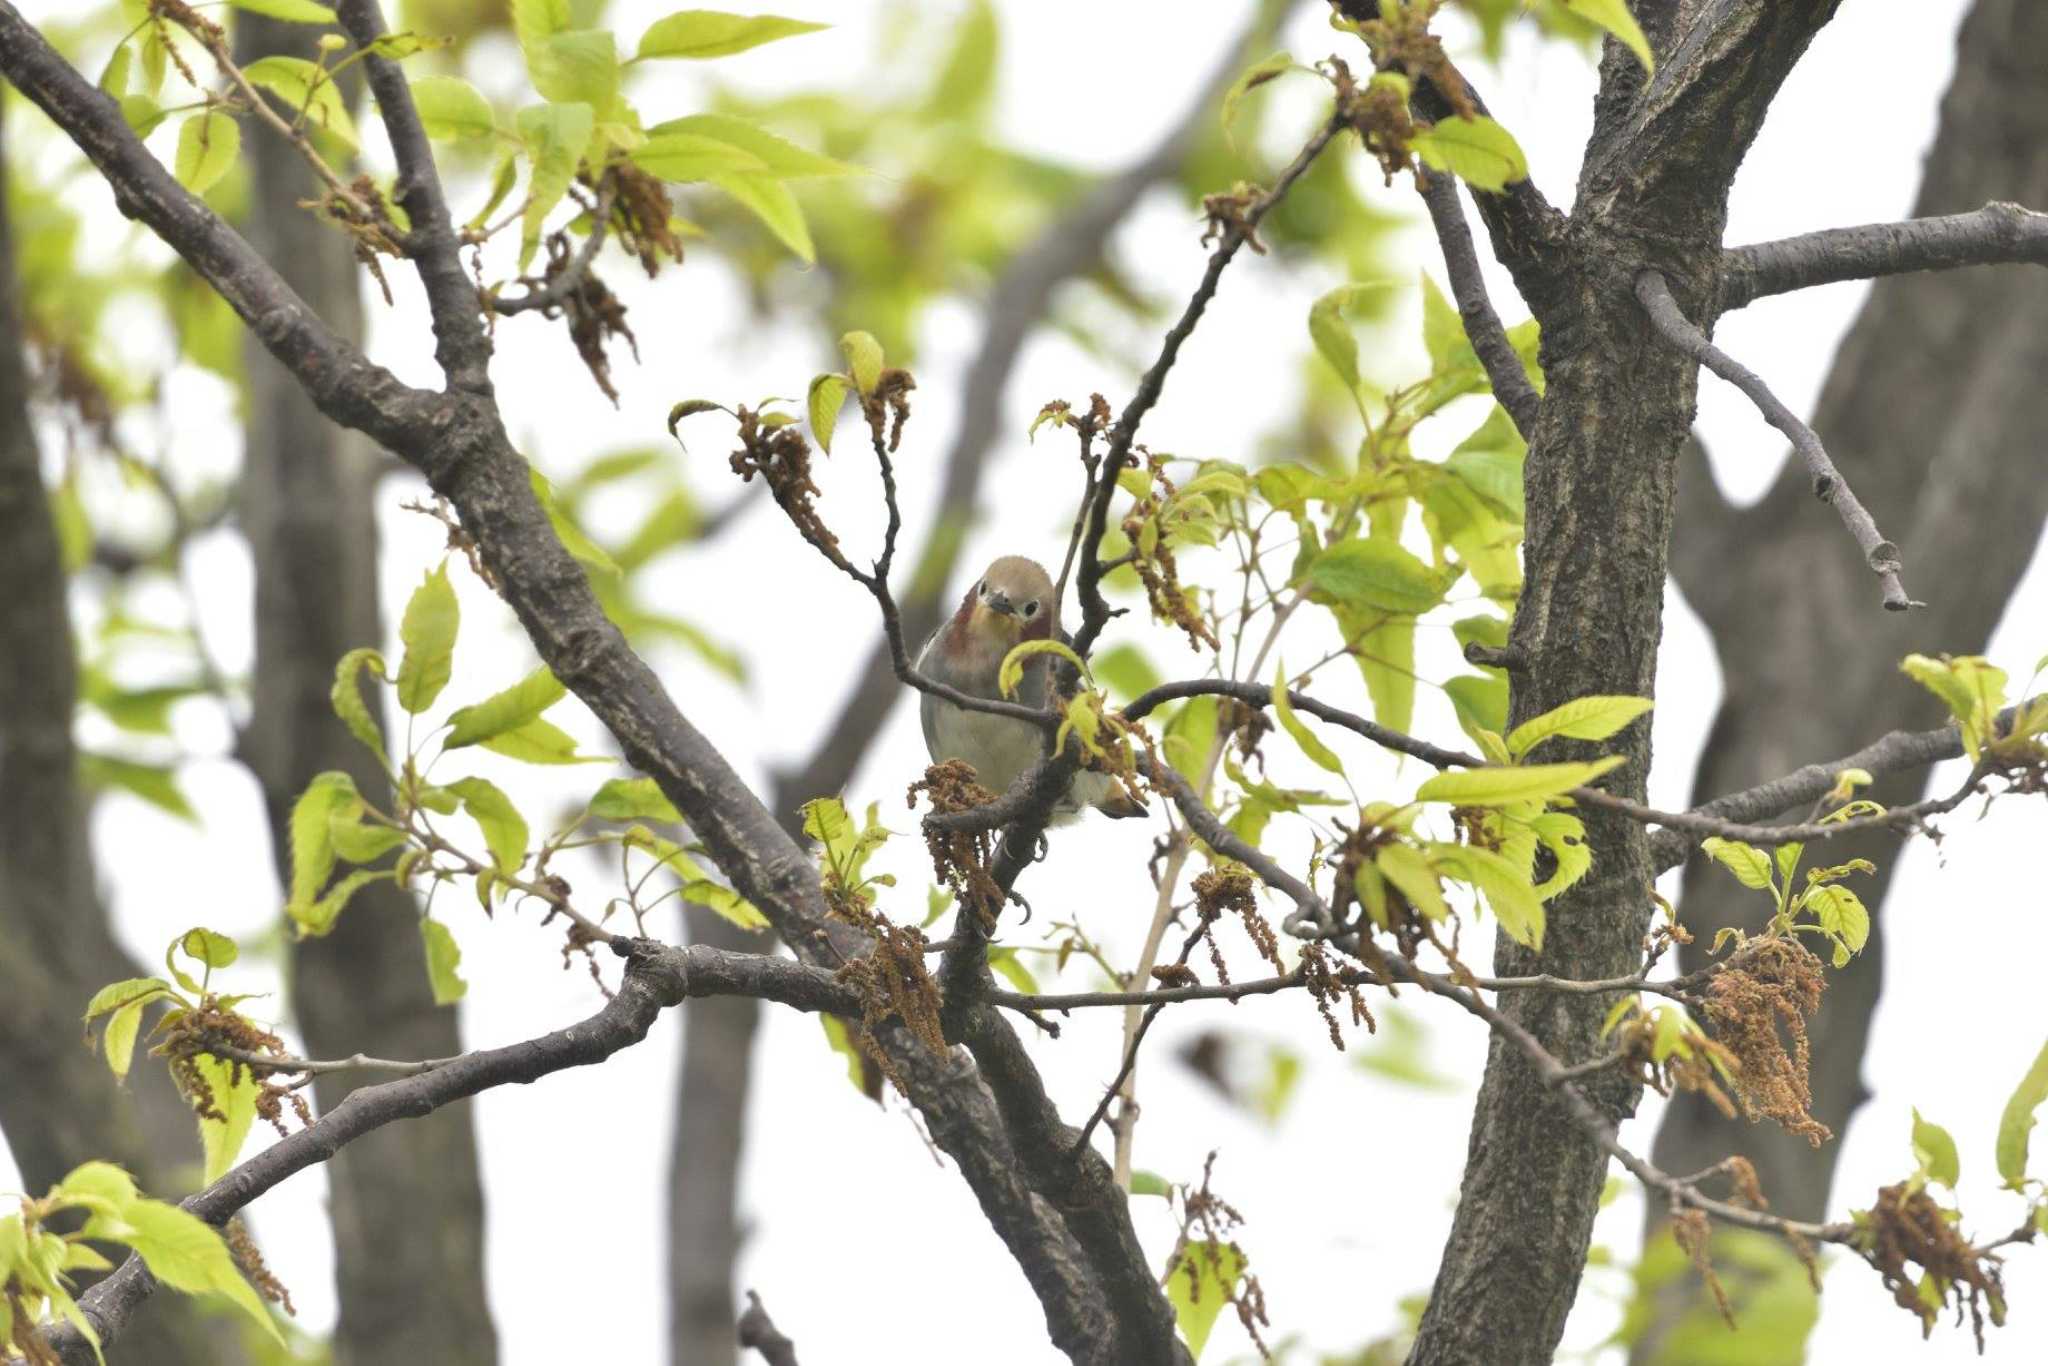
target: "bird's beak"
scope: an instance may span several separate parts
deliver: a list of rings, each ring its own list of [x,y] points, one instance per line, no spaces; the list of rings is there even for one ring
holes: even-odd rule
[[[1014,608],[1007,594],[998,590],[990,593],[986,601],[988,607],[996,613],[1008,616],[1014,614]]]

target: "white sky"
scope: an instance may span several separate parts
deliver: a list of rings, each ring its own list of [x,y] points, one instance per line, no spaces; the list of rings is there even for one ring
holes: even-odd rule
[[[1146,1046],[1137,1165],[1192,1180],[1210,1149],[1275,1319],[1271,1336],[1343,1352],[1394,1326],[1397,1298],[1428,1290],[1455,1196],[1484,1039],[1462,1013],[1418,1008],[1431,1062],[1460,1083],[1442,1093],[1389,1083],[1329,1047],[1306,1001],[1279,999],[1168,1011]],[[854,1093],[812,1018],[767,1012],[741,1197],[754,1234],[739,1271],[801,1348],[825,1361],[937,1362],[970,1331],[991,1364],[1052,1361],[1037,1305],[955,1174],[936,1166],[898,1102],[881,1111]],[[663,1241],[667,1131],[686,1006],[609,1064],[486,1094],[476,1102],[489,1204],[491,1297],[507,1366],[575,1359],[658,1361],[665,1349]],[[1943,851],[1910,850],[1889,904],[1886,998],[1866,1068],[1876,1092],[1846,1141],[1833,1213],[1910,1170],[1909,1106],[1950,1127],[1962,1149],[1965,1207],[1977,1232],[2009,1227],[2018,1202],[1997,1193],[1989,1156],[2000,1106],[2044,1037],[2044,1013],[2026,975],[2048,949],[2022,841],[2040,834],[2038,807],[2008,802],[1986,820],[1951,819]],[[743,690],[673,652],[655,657],[679,703],[762,791],[770,768],[808,752],[857,659],[876,629],[868,604],[760,505],[715,545],[662,563],[670,607],[746,654],[753,682]],[[1845,6],[1789,83],[1735,187],[1730,242],[1902,215],[1911,203],[1917,167],[1897,149],[1927,146],[1963,0],[1922,5],[1909,57],[1884,5]],[[501,325],[497,380],[512,431],[558,475],[609,449],[663,444],[662,419],[675,399],[793,393],[832,357],[823,331],[753,323],[732,277],[705,251],[651,287],[620,268],[644,364],[618,363],[619,410],[602,403],[555,331],[524,318]],[[1217,0],[1123,6],[1047,0],[1006,10],[1002,121],[1026,148],[1108,169],[1151,144],[1246,7]],[[274,924],[280,902],[254,784],[227,759],[199,759],[185,779],[208,824],[197,832],[119,796],[101,804],[95,834],[151,853],[102,866],[122,935],[145,962],[194,919],[249,937]],[[1235,265],[1145,430],[1154,449],[1246,460],[1271,409],[1204,401],[1207,394],[1292,395],[1308,304],[1340,278],[1252,257]],[[1010,390],[1005,439],[960,579],[1003,550],[1057,559],[1074,482],[1064,443],[1025,444],[1024,425],[1046,398],[1126,393],[1132,377],[1049,335],[1029,346]],[[584,972],[560,972],[552,932],[455,916],[472,992],[460,1010],[469,1044],[509,1043],[582,1017],[598,1004]],[[1151,912],[1139,833],[1096,820],[1064,833],[1025,887],[1039,915],[1011,943],[1074,914],[1126,958]],[[1523,34],[1501,71],[1473,71],[1554,201],[1568,198],[1590,118],[1593,71],[1583,56]],[[1718,340],[1808,410],[1864,287],[1846,284],[1763,302],[1724,321]],[[860,83],[884,5],[779,0],[776,11],[841,27],[717,64],[718,76],[762,92]],[[1295,1103],[1276,1129],[1218,1101],[1171,1060],[1177,1044],[1210,1026],[1292,1045],[1308,1063]],[[1719,683],[1703,629],[1674,598],[1664,641],[1652,800],[1681,805]],[[923,530],[977,317],[949,305],[934,311],[922,343],[917,410],[899,464],[912,545]],[[1969,1335],[1945,1324],[1925,1346],[1868,1272],[1850,1263],[1829,1276],[1812,1359],[1966,1360]],[[299,1175],[253,1207],[258,1236],[315,1331],[333,1320],[323,1176]],[[1784,445],[1731,390],[1703,379],[1699,419],[1724,488],[1754,499],[1773,478]],[[465,619],[450,703],[491,691],[527,668],[532,655],[504,608],[460,572]],[[1201,271],[1197,225],[1161,194],[1123,232],[1119,256],[1159,298],[1182,299]],[[1054,1096],[1077,1123],[1116,1069],[1118,1011],[1077,1014],[1059,1042],[1031,1041]],[[211,642],[232,670],[248,665],[250,570],[244,548],[222,535],[197,553]],[[174,465],[190,480],[231,470],[219,386],[190,377],[173,386]],[[848,796],[910,832],[900,792],[925,761],[908,707],[894,714]],[[398,508],[419,486],[399,479],[383,486],[388,621],[438,553],[438,529]],[[395,311],[375,306],[373,352],[413,382],[435,382],[418,288],[404,279]],[[2013,1318],[1984,1360],[2048,1360],[2034,1256],[2012,1261]],[[2022,677],[2043,648],[2048,575],[2037,561],[1991,651]],[[827,515],[853,545],[875,531],[873,474],[846,452],[825,470]],[[1566,1337],[1567,1353],[1595,1353],[1628,1289],[1621,1272],[1593,1269]],[[709,507],[732,495],[716,424],[708,417],[683,464]],[[698,108],[703,73],[667,68],[642,98],[654,118]],[[538,828],[554,776],[486,756],[478,769],[528,798]],[[560,1314],[565,1262],[605,1281],[606,1314]],[[1359,791],[1402,795],[1418,776],[1348,748]],[[885,849],[910,914],[930,876],[914,838]],[[1633,1190],[1603,1218],[1598,1238],[1631,1261],[1642,1207]],[[219,718],[191,704],[178,713],[179,737],[201,755],[223,752]],[[1312,5],[1285,44],[1303,61],[1343,49]],[[1413,290],[1407,308],[1379,374],[1418,363]],[[1139,1201],[1139,1230],[1161,1262],[1173,1238],[1161,1203]],[[1425,633],[1424,677],[1457,672],[1447,632]],[[1417,726],[1455,737],[1448,707],[1425,688]],[[614,25],[626,37],[668,7],[621,0]],[[1250,1346],[1226,1320],[1206,1356],[1226,1361]],[[1623,1137],[1647,1151],[1658,1109],[1653,1097]],[[1152,655],[1169,673],[1192,658],[1154,632]],[[1928,1025],[1956,1017],[1966,973],[1974,1000],[1965,1031]],[[1285,647],[1299,660],[1322,653],[1313,623]],[[1525,314],[1497,269],[1493,295],[1511,322]],[[554,717],[596,740],[591,718],[570,702]],[[916,3],[920,22],[945,23],[953,5]],[[1414,261],[1441,275],[1432,246],[1417,233]],[[243,980],[275,986],[275,967],[252,961]],[[1359,691],[1334,670],[1321,683],[1334,697]],[[19,1180],[0,1148],[0,1190]],[[1406,187],[1374,196],[1408,209]],[[1931,618],[1923,649],[1946,646]],[[1834,452],[1853,480],[1858,453]]]

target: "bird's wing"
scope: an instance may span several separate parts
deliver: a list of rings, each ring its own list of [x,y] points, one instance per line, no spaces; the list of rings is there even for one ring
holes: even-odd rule
[[[942,705],[940,700],[928,693],[920,692],[920,722],[928,753],[936,760],[939,752],[939,741],[937,733],[938,708]],[[940,634],[945,629],[943,624],[928,639],[919,653],[916,666],[919,672],[929,676],[927,662]]]

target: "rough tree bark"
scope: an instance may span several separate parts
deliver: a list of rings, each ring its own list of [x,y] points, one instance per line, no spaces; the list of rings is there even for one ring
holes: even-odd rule
[[[78,754],[73,739],[77,670],[67,602],[68,583],[31,419],[24,325],[6,205],[4,131],[0,131],[0,585],[0,749],[0,1038],[0,1125],[27,1192],[43,1192],[80,1162],[96,1157],[121,1163],[155,1196],[182,1193],[177,1175],[196,1150],[193,1120],[160,1069],[137,1068],[126,1094],[79,1038],[84,1006],[102,985],[147,974],[118,944],[96,891],[84,798],[77,785]],[[164,1304],[139,1325],[134,1357],[173,1365],[241,1360],[230,1335],[207,1327],[189,1304]]]
[[[281,868],[289,869],[285,837],[291,805],[316,772],[344,769],[368,792],[384,780],[373,759],[336,719],[329,700],[335,662],[351,648],[385,639],[378,606],[377,540],[372,497],[379,455],[374,444],[325,420],[289,373],[253,340],[245,347],[249,401],[242,515],[256,567],[256,661],[245,757],[262,785]],[[470,1109],[455,1106],[407,1126],[381,1130],[339,1155],[329,1167],[340,1310],[334,1345],[337,1362],[362,1366],[391,1362],[488,1363],[496,1359],[496,1339],[485,1298],[482,1197]],[[360,892],[331,935],[294,946],[290,1000],[312,1056],[446,1057],[461,1051],[455,1013],[435,1005],[426,979],[411,896],[383,882]],[[251,137],[243,149],[252,173],[247,237],[309,303],[343,335],[361,335],[362,311],[359,277],[341,238],[298,205],[315,187],[306,166],[282,139]],[[280,51],[311,57],[315,31],[244,12],[236,16],[242,60]],[[321,1110],[338,1105],[353,1079],[331,1074],[315,1080]],[[422,1312],[421,1291],[433,1286],[433,1312]]]
[[[1726,505],[1697,461],[1682,494],[1672,561],[1675,578],[1713,631],[1726,689],[1694,787],[1699,799],[1748,786],[1818,755],[1846,752],[1872,732],[1933,725],[1941,709],[1896,670],[1899,657],[1918,647],[1969,653],[1986,643],[2039,542],[2048,496],[2035,460],[2048,424],[2047,272],[2010,268],[1900,276],[1878,281],[1842,346],[1812,421],[1872,506],[1885,509],[1908,564],[1940,570],[1920,577],[1927,612],[1879,617],[1867,610],[1869,572],[1829,519],[1816,517],[1804,473],[1791,461],[1760,505],[1738,511]],[[2048,8],[2024,0],[1978,0],[1959,35],[1957,63],[1913,214],[1964,212],[1992,200],[2048,200]],[[1656,1141],[1655,1160],[1667,1170],[1697,1171],[1733,1151],[1752,1157],[1772,1206],[1800,1219],[1823,1216],[1845,1129],[1868,1094],[1860,1069],[1882,977],[1882,917],[1864,951],[1830,979],[1826,1002],[1813,1021],[1813,1112],[1837,1137],[1818,1149],[1778,1128],[1727,1120],[1690,1092],[1673,1101]],[[1681,954],[1681,972],[1698,968],[1721,926],[1755,927],[1755,897],[1701,857],[1688,868],[1680,906],[1696,941]],[[1884,897],[1902,849],[1898,837],[1872,833],[1830,849],[1829,860],[1869,857],[1879,871],[1856,886],[1873,907]],[[1879,783],[1872,795],[1890,805],[1918,800],[1928,775],[1913,771]]]
[[[1653,333],[1632,291],[1640,270],[1660,271],[1691,316],[1710,316],[1729,184],[1777,88],[1834,8],[1832,0],[1725,0],[1637,6],[1661,59],[1653,82],[1618,44],[1607,43],[1593,130],[1568,228],[1521,196],[1477,196],[1495,246],[1542,326],[1546,391],[1526,461],[1525,589],[1513,616],[1512,723],[1587,694],[1653,695],[1675,474],[1693,412],[1697,368]],[[1609,1156],[1572,1123],[1520,1051],[1493,1034],[1474,1116],[1458,1210],[1410,1361],[1420,1363],[1539,1362],[1553,1353],[1577,1289]],[[1604,978],[1636,969],[1651,908],[1648,846],[1644,828],[1607,811],[1583,812],[1594,858],[1591,876],[1551,904],[1546,945],[1537,953],[1498,937],[1496,971]],[[1503,1002],[1503,1011],[1567,1063],[1592,1057],[1606,1001],[1534,994]],[[1639,799],[1650,761],[1649,726],[1640,720],[1602,748],[1630,760],[1606,786]],[[1638,1088],[1610,1079],[1586,1091],[1617,1116],[1632,1112]]]

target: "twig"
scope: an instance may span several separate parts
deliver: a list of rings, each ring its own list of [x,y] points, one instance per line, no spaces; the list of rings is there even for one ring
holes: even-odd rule
[[[293,1073],[311,1075],[357,1070],[384,1071],[403,1076],[412,1076],[429,1072],[455,1061],[457,1057],[411,1061],[379,1059],[357,1053],[347,1058],[334,1060],[315,1060],[286,1055],[265,1054],[227,1046],[209,1046],[201,1051],[215,1056],[243,1063],[266,1073]]]
[[[560,307],[582,286],[607,237],[611,212],[617,195],[608,174],[599,191],[595,207],[591,211],[593,225],[587,238],[567,264],[551,278],[528,286],[525,293],[509,299],[487,297],[488,307],[499,316],[512,316],[532,310],[548,311]]]
[[[1483,766],[1485,761],[1475,756],[1438,746],[1332,706],[1302,692],[1290,689],[1287,696],[1295,709],[1355,733],[1384,748],[1415,757],[1437,769]],[[1272,690],[1268,685],[1224,679],[1203,679],[1166,683],[1146,691],[1121,710],[1126,719],[1138,720],[1166,702],[1202,695],[1227,696],[1259,709],[1270,705]]]
[[[1786,825],[1753,824],[1724,819],[1702,809],[1688,812],[1664,812],[1594,788],[1574,788],[1571,793],[1573,800],[1610,809],[1643,823],[1660,825],[1667,831],[1682,831],[1692,843],[1710,836],[1769,847],[1790,843],[1826,840],[1874,829],[1907,830],[1927,817],[1951,812],[1981,787],[1991,768],[1979,764],[1952,795],[1888,809],[1881,814],[1834,821],[1815,821]]]
[[[798,1366],[794,1343],[776,1327],[755,1291],[748,1289],[747,1293],[748,1307],[742,1312],[736,1324],[738,1346],[757,1350],[770,1366]]]
[[[1467,335],[1489,379],[1493,392],[1524,439],[1533,440],[1541,399],[1507,337],[1488,296],[1475,247],[1459,198],[1455,180],[1448,174],[1417,174],[1418,188],[1428,210],[1443,253],[1446,269]]]
[[[1827,230],[1730,249],[1722,255],[1718,304],[1723,311],[1738,309],[1762,297],[1824,284],[1913,272],[2002,263],[2048,264],[2048,215],[2012,203],[1992,202],[1973,212]]]
[[[1166,1003],[1157,1001],[1147,1009],[1136,1029],[1130,1032],[1123,1052],[1119,1070],[1082,1127],[1073,1145],[1077,1153],[1086,1149],[1094,1130],[1107,1115],[1111,1105],[1117,1098],[1136,1065],[1138,1053],[1146,1034]],[[1183,968],[1197,945],[1201,943],[1209,928],[1209,921],[1201,921],[1185,940],[1177,961]]]
[[[1014,1010],[1042,1012],[1105,1007],[1158,1006],[1210,1000],[1233,1001],[1255,996],[1276,994],[1306,985],[1299,968],[1283,975],[1240,982],[1135,991],[1113,991],[1042,994],[993,991],[988,998],[995,1003]],[[1472,984],[1489,991],[1541,990],[1567,994],[1597,994],[1642,991],[1684,1000],[1689,994],[1697,979],[1661,981],[1638,976],[1582,980],[1542,975],[1504,978],[1474,977]],[[1380,977],[1364,969],[1345,969],[1335,976],[1345,986],[1380,985]]]
[[[1885,608],[1897,612],[1924,605],[1909,598],[1900,581],[1901,563],[1897,546],[1882,536],[1871,517],[1832,462],[1816,434],[1778,399],[1759,377],[1712,344],[1682,313],[1661,274],[1647,269],[1636,277],[1635,292],[1657,330],[1668,342],[1742,391],[1759,409],[1766,420],[1786,435],[1805,461],[1816,497],[1834,506],[1883,586]]]
[[[1216,291],[1223,272],[1269,210],[1285,196],[1345,124],[1333,114],[1317,130],[1269,189],[1255,198],[1224,225],[1201,280],[1176,324],[1165,334],[1158,357],[1143,376],[1111,432],[1082,541],[1077,593],[1084,617],[1072,644],[1077,653],[1086,658],[1112,613],[1100,587],[1104,573],[1098,554],[1118,473],[1126,467],[1142,420],[1156,403],[1183,344],[1191,336]]]

